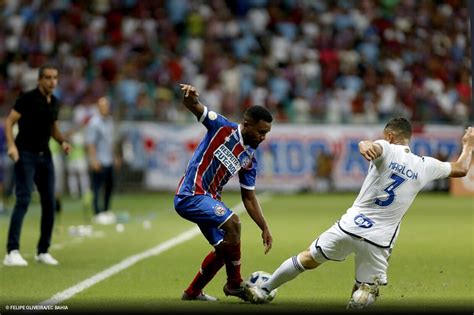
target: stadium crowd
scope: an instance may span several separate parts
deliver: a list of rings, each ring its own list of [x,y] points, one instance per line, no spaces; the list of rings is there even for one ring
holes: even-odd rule
[[[0,6],[0,109],[4,117],[20,92],[36,86],[38,67],[46,61],[53,61],[61,68],[61,76],[56,93],[62,101],[65,117],[71,118],[74,108],[91,106],[100,96],[109,95],[117,119],[183,122],[193,118],[182,106],[179,82],[193,83],[202,93],[202,102],[232,119],[238,119],[241,112],[251,104],[265,105],[279,122],[378,123],[395,114],[401,114],[415,122],[463,124],[472,116],[469,17],[467,1],[364,0],[360,1],[264,0],[165,0],[155,1],[121,0],[74,1],[70,0],[5,0]]]

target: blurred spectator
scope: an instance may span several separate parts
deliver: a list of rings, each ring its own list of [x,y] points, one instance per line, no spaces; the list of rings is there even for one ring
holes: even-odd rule
[[[86,207],[91,200],[90,181],[88,169],[87,156],[85,141],[85,129],[89,119],[77,122],[67,133],[73,148],[72,152],[66,157],[67,181],[69,192],[72,198],[81,198],[84,206]]]
[[[464,123],[472,116],[469,20],[467,1],[316,1],[216,1],[194,0],[81,2],[39,1],[7,1],[0,10],[0,104],[7,104],[17,96],[18,91],[34,87],[37,67],[47,59],[55,61],[64,69],[57,91],[66,106],[75,107],[88,93],[97,98],[106,94],[114,102],[116,118],[138,120],[191,121],[188,113],[179,111],[174,104],[181,102],[175,87],[178,82],[188,82],[205,91],[213,107],[233,119],[250,103],[266,105],[278,120],[291,122],[374,123],[400,113],[398,106],[402,106],[402,112],[413,121],[452,124]],[[8,109],[2,105],[3,115]]]
[[[86,143],[90,166],[93,198],[93,207],[95,216],[93,222],[100,224],[111,224],[115,223],[115,216],[111,210],[111,200],[115,182],[114,184],[115,169],[120,166],[120,161],[115,143],[117,135],[115,131],[114,123],[110,113],[110,102],[106,97],[102,97],[97,100],[98,113],[92,117],[87,126],[85,143]]]
[[[433,191],[449,191],[449,178],[440,178],[442,179],[438,179],[433,182]],[[441,149],[440,149],[435,156],[438,160],[445,162],[448,162],[448,155],[446,151]]]
[[[35,260],[50,265],[57,265],[58,261],[48,253],[55,219],[55,172],[49,144],[51,138],[58,142],[60,149],[67,155],[70,151],[71,147],[60,130],[58,121],[59,107],[59,99],[52,93],[57,86],[59,73],[57,66],[45,64],[39,68],[37,80],[37,88],[26,92],[18,97],[5,122],[5,135],[8,148],[7,153],[14,163],[15,183],[15,193],[16,199],[10,222],[7,245],[7,254],[3,262],[6,266],[25,266],[29,264],[19,253],[21,229],[25,215],[29,207],[34,186],[36,186],[41,202],[41,230]],[[13,126],[18,126],[18,135],[14,136]]]
[[[335,158],[333,154],[325,151],[321,151],[316,157],[315,162],[315,173],[316,187],[317,191],[322,192],[330,192],[334,191],[334,184],[333,173]]]

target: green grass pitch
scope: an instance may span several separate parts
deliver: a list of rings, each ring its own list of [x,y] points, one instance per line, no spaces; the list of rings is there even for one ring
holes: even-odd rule
[[[306,272],[280,288],[274,301],[266,305],[250,305],[232,297],[225,297],[222,290],[225,280],[225,268],[221,269],[214,280],[205,288],[205,292],[221,299],[216,303],[208,303],[180,300],[181,293],[195,275],[203,258],[212,249],[200,233],[192,238],[153,256],[143,259],[132,265],[59,303],[71,312],[106,311],[130,311],[215,313],[275,313],[289,311],[293,313],[344,312],[353,283],[354,271],[353,255],[343,262],[329,262],[315,270]],[[84,211],[80,201],[64,199],[64,210],[57,221],[50,252],[61,262],[57,268],[34,263],[35,249],[39,234],[40,209],[37,199],[33,202],[25,218],[21,238],[21,252],[30,264],[26,267],[0,267],[0,314],[8,313],[7,307],[25,307],[37,304],[101,272],[131,256],[144,252],[194,227],[194,225],[178,216],[173,209],[173,195],[169,193],[139,193],[133,194],[117,194],[112,201],[115,211],[124,221],[124,232],[118,232],[115,226],[93,225],[93,235],[83,237],[71,235],[70,226],[90,224],[90,210]],[[419,195],[403,220],[399,237],[391,258],[388,272],[389,284],[381,289],[381,296],[369,312],[415,310],[421,312],[432,312],[438,309],[474,312],[474,239],[473,228],[474,200],[469,197],[455,198],[443,193],[424,193]],[[245,278],[252,272],[258,270],[273,272],[285,259],[302,251],[322,232],[331,226],[352,203],[357,193],[334,194],[271,194],[262,199],[262,206],[274,238],[273,249],[264,256],[260,231],[245,212],[240,214],[242,225],[242,274]],[[0,215],[0,242],[5,247],[10,215]],[[224,193],[224,202],[231,208],[240,202],[238,193]],[[144,220],[151,222],[151,227],[144,228]]]

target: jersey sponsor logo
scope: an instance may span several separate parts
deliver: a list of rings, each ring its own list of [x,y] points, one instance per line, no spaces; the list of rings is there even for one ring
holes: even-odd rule
[[[239,161],[234,155],[225,145],[226,144],[222,144],[215,150],[214,155],[227,169],[232,175],[234,175],[240,170],[241,166]]]
[[[215,205],[214,208],[214,213],[218,216],[222,216],[226,213],[226,209],[223,206],[219,205]]]
[[[358,226],[362,228],[370,228],[373,226],[374,222],[374,221],[367,217],[361,214],[358,214],[354,219],[354,223]]]

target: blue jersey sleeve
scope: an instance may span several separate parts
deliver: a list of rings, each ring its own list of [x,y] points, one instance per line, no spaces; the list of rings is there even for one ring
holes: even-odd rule
[[[233,123],[223,116],[213,111],[209,111],[207,107],[205,105],[204,110],[204,111],[200,119],[199,120],[208,130],[212,132],[217,130],[218,129],[223,126],[231,126],[234,124]]]
[[[248,190],[255,190],[256,179],[257,171],[257,161],[254,156],[252,159],[252,167],[248,169],[241,169],[239,172],[239,178],[240,186]]]

